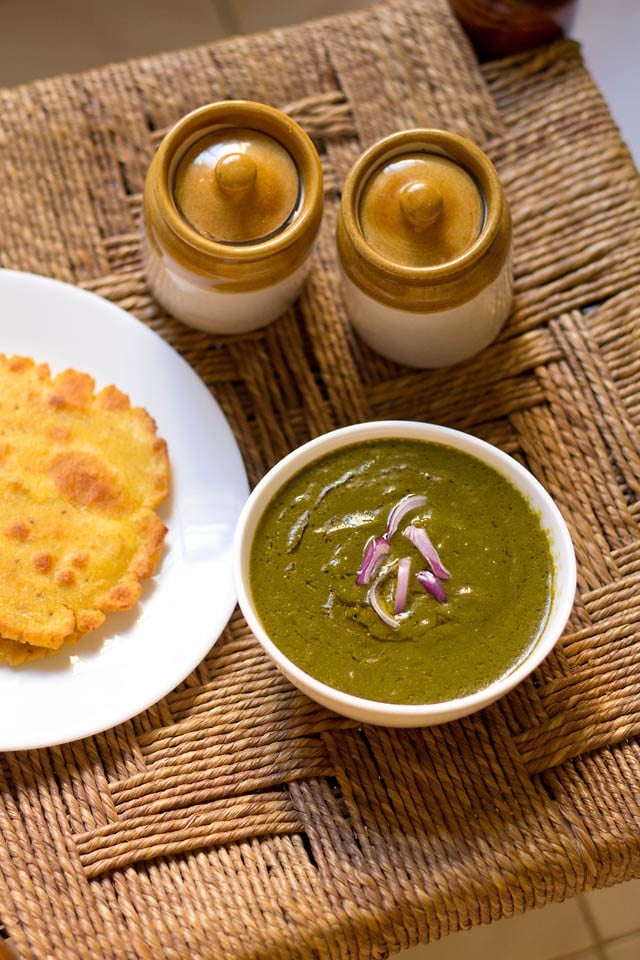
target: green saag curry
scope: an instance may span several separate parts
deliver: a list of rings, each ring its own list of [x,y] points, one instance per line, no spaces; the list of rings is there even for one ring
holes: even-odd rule
[[[268,506],[253,539],[250,573],[252,594],[262,623],[280,649],[303,670],[327,684],[357,696],[393,703],[437,703],[474,693],[512,670],[528,653],[544,625],[553,589],[553,564],[548,538],[527,500],[507,479],[475,457],[446,445],[409,439],[380,439],[355,444],[337,450],[308,465],[289,480]],[[401,520],[387,527],[394,507]]]

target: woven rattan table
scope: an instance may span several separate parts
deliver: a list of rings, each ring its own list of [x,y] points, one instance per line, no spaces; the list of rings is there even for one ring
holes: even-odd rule
[[[155,708],[101,735],[55,748],[0,755],[0,923],[25,958],[233,958],[371,958],[640,875],[640,449],[640,179],[575,44],[568,42],[480,67],[444,0],[389,3],[355,14],[46,81],[0,93],[0,265],[70,281],[115,301],[165,337],[200,374],[225,412],[240,445],[252,484],[291,447],[336,426],[375,417],[421,419],[458,426],[491,441],[525,462],[555,497],[572,530],[579,566],[578,596],[565,637],[537,673],[498,704],[471,718],[441,727],[400,731],[356,726],[322,710],[292,688],[269,664],[237,611],[212,652],[191,676]],[[370,352],[349,330],[341,299],[333,237],[341,181],[362,149],[384,134],[408,126],[440,126],[471,137],[495,160],[513,208],[517,306],[499,341],[465,366],[431,373],[399,368]],[[261,333],[216,339],[184,327],[163,313],[148,293],[140,262],[138,235],[142,185],[149,160],[167,126],[202,102],[244,96],[286,109],[308,130],[321,152],[326,180],[326,214],[310,280],[295,308]]]

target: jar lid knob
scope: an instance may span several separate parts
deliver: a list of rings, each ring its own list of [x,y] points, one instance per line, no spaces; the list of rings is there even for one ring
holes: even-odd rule
[[[220,157],[215,167],[215,175],[221,190],[230,197],[243,196],[252,188],[256,180],[257,168],[255,161],[245,153],[233,152]]]
[[[405,219],[416,232],[422,232],[436,222],[441,216],[443,204],[442,192],[432,183],[422,180],[414,180],[405,184],[400,191],[399,196],[400,208]]]
[[[420,269],[451,263],[471,247],[482,231],[484,219],[484,197],[477,182],[462,164],[442,154],[417,149],[401,154],[393,153],[366,176],[357,197],[357,212],[358,226],[365,241],[379,255],[400,266]]]
[[[302,179],[295,161],[286,146],[269,134],[249,128],[226,126],[211,131],[193,142],[179,160],[174,174],[173,191],[176,208],[181,216],[201,235],[216,242],[233,244],[260,243],[284,229],[295,218],[300,197]]]

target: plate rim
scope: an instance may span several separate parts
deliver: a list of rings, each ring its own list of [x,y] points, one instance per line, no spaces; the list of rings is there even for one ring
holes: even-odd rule
[[[179,374],[182,385],[187,384],[189,397],[198,401],[198,414],[203,406],[223,436],[214,438],[218,454],[221,441],[224,455],[231,455],[229,468],[235,488],[234,515],[223,546],[224,555],[230,554],[233,546],[233,534],[240,510],[249,495],[249,484],[245,463],[237,440],[225,415],[213,394],[186,359],[164,338],[131,313],[105,297],[79,286],[50,276],[0,267],[0,291],[5,284],[15,284],[14,293],[21,288],[33,291],[32,299],[25,295],[26,309],[38,311],[38,301],[51,289],[54,298],[59,296],[58,309],[69,297],[95,311],[94,320],[97,328],[109,322],[117,327],[117,336],[135,331],[134,337],[152,345],[152,351],[168,361]],[[20,720],[7,724],[8,716],[0,711],[0,753],[52,747],[97,735],[128,721],[158,703],[180,684],[193,671],[219,639],[227,625],[237,603],[237,590],[230,570],[226,600],[218,599],[216,616],[210,630],[199,631],[207,640],[193,645],[191,657],[185,657],[178,672],[167,676],[164,682],[157,682],[147,695],[119,710],[114,709],[112,718],[107,722],[102,718],[93,723],[59,723],[38,737],[31,733],[23,737],[12,735]],[[179,524],[181,490],[174,490],[173,481],[169,507],[163,511],[162,503],[157,509],[165,522]],[[21,354],[32,356],[39,362],[49,362],[53,372],[63,368],[46,356],[46,345],[24,346]],[[3,685],[2,677],[9,675],[12,684],[29,666],[14,668],[0,664],[0,691]],[[130,396],[136,392],[128,382],[118,381],[118,372],[114,371],[108,378]],[[179,464],[171,462],[171,440],[159,424],[158,433],[168,442],[171,468],[176,470]],[[154,603],[151,588],[145,589],[140,602],[148,606]],[[0,315],[0,331],[10,329],[12,317]],[[160,575],[164,564],[169,562],[166,554],[151,578],[155,581]],[[0,353],[17,353],[16,349],[7,349],[1,343]],[[138,398],[131,397],[133,405],[148,406]],[[155,420],[158,413],[149,403],[148,411]],[[94,377],[94,372],[85,363],[84,370]],[[135,618],[131,628],[135,632]]]

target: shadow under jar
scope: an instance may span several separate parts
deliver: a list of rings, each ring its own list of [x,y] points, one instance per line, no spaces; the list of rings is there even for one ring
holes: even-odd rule
[[[169,313],[188,325],[216,334],[244,333],[265,326],[291,306],[305,280],[311,251],[322,219],[322,169],[316,149],[307,134],[292,119],[274,108],[249,101],[222,101],[201,107],[181,119],[165,137],[150,164],[145,184],[143,211],[143,256],[148,282],[156,299]]]
[[[353,327],[367,344],[384,356],[404,365],[423,368],[449,366],[470,358],[494,340],[511,312],[512,298],[511,218],[501,182],[491,161],[474,143],[458,135],[441,130],[415,129],[393,134],[370,147],[355,163],[345,180],[337,226],[337,246],[347,310]]]

